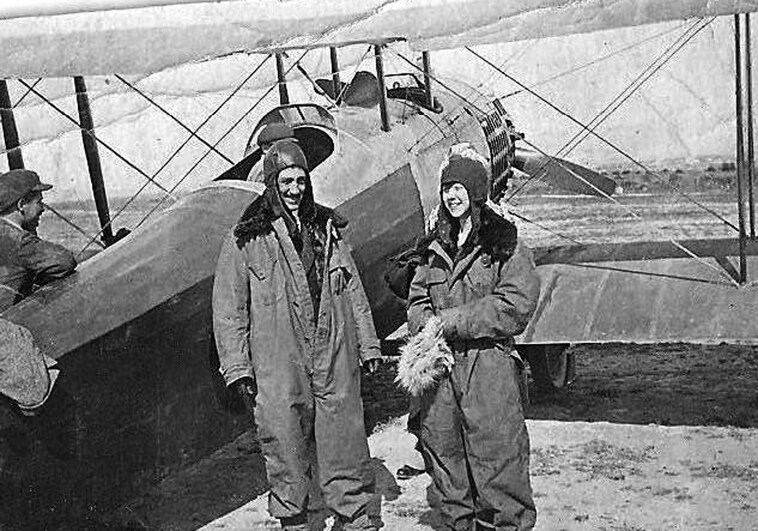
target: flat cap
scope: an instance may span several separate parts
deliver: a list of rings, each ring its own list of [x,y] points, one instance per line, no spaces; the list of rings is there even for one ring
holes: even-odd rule
[[[25,169],[14,169],[4,174],[0,174],[0,212],[4,211],[31,192],[51,190],[52,185],[40,182],[40,178],[36,172]]]

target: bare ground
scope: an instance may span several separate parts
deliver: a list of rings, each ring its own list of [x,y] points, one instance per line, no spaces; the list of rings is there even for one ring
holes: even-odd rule
[[[642,345],[573,346],[577,356],[579,380],[567,390],[546,397],[533,389],[528,423],[532,442],[532,478],[539,512],[537,530],[605,530],[610,531],[735,529],[739,531],[758,528],[758,349],[744,346]],[[250,433],[179,476],[169,478],[155,491],[123,508],[119,516],[162,530],[194,529],[235,531],[278,528],[267,515],[263,463]],[[366,424],[373,430],[370,440],[382,500],[380,509],[386,529],[438,529],[437,521],[426,500],[427,475],[408,481],[395,481],[393,472],[405,462],[417,462],[412,439],[404,430],[405,398],[394,388],[392,367],[385,367],[381,374],[365,379]]]

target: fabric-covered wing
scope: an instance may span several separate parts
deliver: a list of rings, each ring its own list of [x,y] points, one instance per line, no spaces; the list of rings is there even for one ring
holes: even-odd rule
[[[70,76],[74,75],[151,73],[173,66],[239,52],[267,52],[280,47],[307,47],[352,42],[402,38],[417,50],[431,50],[527,39],[532,39],[696,17],[721,15],[758,10],[758,0],[510,0],[309,0],[125,0],[64,0],[56,3],[37,0],[22,5],[0,5],[0,46],[3,51],[0,76],[7,78]]]

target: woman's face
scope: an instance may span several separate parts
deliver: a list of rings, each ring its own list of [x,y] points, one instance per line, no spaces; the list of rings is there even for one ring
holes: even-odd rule
[[[442,193],[442,197],[443,203],[452,217],[456,218],[460,218],[470,210],[470,201],[468,193],[465,187],[459,183],[451,183],[443,186]]]

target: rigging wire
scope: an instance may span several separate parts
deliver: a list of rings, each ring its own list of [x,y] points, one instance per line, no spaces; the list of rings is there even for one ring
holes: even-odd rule
[[[618,49],[598,58],[583,64],[575,66],[570,69],[536,82],[532,84],[532,88],[543,85],[593,66],[618,55],[669,34],[678,31],[688,23],[684,22],[682,24],[655,34],[626,46]],[[502,100],[522,93],[524,90],[518,90],[499,96]]]
[[[637,75],[633,81],[618,94],[600,111],[587,123],[587,130],[592,131],[605,121],[651,77],[661,68],[692,38],[705,26],[690,35],[691,31],[701,24],[702,20],[698,20],[682,35],[650,64]],[[575,149],[589,134],[583,130],[578,132],[559,149],[558,155],[565,156]],[[539,173],[552,161],[546,161],[531,177],[509,195],[505,201],[509,201],[533,182],[537,183],[545,176]]]
[[[97,137],[92,131],[82,128],[78,121],[76,120],[49,99],[40,93],[33,87],[23,80],[19,79],[18,81],[65,118],[73,123],[82,131],[104,147],[122,161],[167,194],[171,194],[168,190],[129,160],[119,153],[106,142]]]
[[[203,122],[196,127],[194,130],[195,134],[210,121],[257,73],[272,56],[267,55],[245,78],[206,118]],[[126,210],[146,188],[148,184],[146,181],[124,204],[94,238],[98,238],[105,229],[113,224],[116,219]],[[194,137],[189,136],[179,145],[157,170],[152,174],[155,179]],[[86,250],[92,242],[90,240],[80,252],[80,254]]]
[[[357,73],[358,69],[371,51],[372,49],[372,45],[369,45],[364,53],[356,64],[352,69],[351,78],[354,78]],[[339,93],[335,99],[335,103],[340,102],[345,92],[350,84],[348,81],[341,89]]]
[[[343,87],[333,100],[311,77],[298,60],[296,67],[307,81],[311,84],[316,94],[323,97],[326,101],[325,107],[328,109],[338,108],[338,103],[350,83],[343,82]],[[339,74],[350,74],[351,80],[356,75],[357,71],[371,50],[373,45],[369,45],[366,51],[361,57],[357,64],[347,68],[341,68],[335,72]],[[284,57],[289,58],[285,52]],[[330,74],[332,73],[330,69]]]
[[[545,225],[533,220],[526,217],[516,212],[511,209],[506,209],[506,212],[510,215],[527,223],[534,225],[539,228],[556,236],[581,246],[587,245],[571,237],[554,230]]]
[[[249,115],[274,89],[278,87],[279,82],[277,81],[235,122],[214,144],[215,147],[221,142]],[[204,155],[198,159],[179,181],[172,186],[171,191],[174,191],[211,152],[207,150]],[[135,230],[141,226],[162,204],[165,199],[165,195],[140,221],[135,227]],[[309,50],[305,50],[294,64],[285,71],[285,75],[289,74],[305,56]]]
[[[536,82],[533,86],[538,86],[549,82],[569,74],[599,63],[628,50],[673,32],[677,31],[687,24],[683,23],[675,27],[641,40],[621,49],[610,53],[596,60],[557,74],[549,78]],[[418,139],[408,150],[409,152],[413,149],[427,137],[434,130],[430,128],[427,132]],[[513,54],[500,65],[501,69],[516,56],[522,55],[528,48],[526,47],[520,51]],[[465,108],[464,104],[462,104],[447,112],[451,114],[455,111],[460,111],[458,115],[464,112]],[[487,95],[480,92],[478,97],[473,101],[476,103],[480,97],[486,97]],[[517,93],[511,93],[501,97],[508,97]],[[486,83],[479,83],[482,86]],[[492,80],[493,75],[488,80]]]
[[[568,236],[561,234],[513,212],[509,210],[508,212],[518,218],[526,222],[531,223],[557,236],[577,244],[580,245],[585,245],[580,242]],[[432,79],[441,86],[468,104],[468,102],[464,97],[444,83],[430,74],[430,78]],[[398,52],[392,51],[397,55],[416,69],[420,70],[420,68]],[[481,114],[486,114],[486,112],[474,104],[470,105]],[[573,173],[570,169],[566,168],[569,172]]]
[[[656,67],[661,60],[665,59],[667,55],[671,53],[674,48],[681,43],[686,36],[701,22],[698,20],[681,35],[666,50],[656,57],[654,61],[644,69],[618,94],[601,110],[591,119],[587,125],[595,127],[595,123],[599,120],[603,120],[607,117],[609,113],[615,111],[614,105],[620,101],[622,102],[641,86],[640,81]],[[548,160],[538,171],[533,173],[529,179],[509,195],[509,197],[505,200],[509,200],[516,196],[520,191],[528,186],[533,179],[537,178],[537,182],[541,179],[542,175],[538,177],[540,171],[550,162]],[[565,151],[569,148],[573,149],[572,145],[578,140],[584,131],[579,131],[560,148],[558,154],[564,154],[571,151]]]
[[[12,106],[12,108],[16,108],[31,92],[31,90],[27,88],[27,89],[24,93]],[[43,80],[43,78],[39,78],[30,86],[35,87]]]
[[[714,210],[703,204],[696,199],[665,180],[642,163],[637,160],[625,151],[608,140],[589,127],[555,105],[539,94],[499,68],[491,62],[470,48],[466,47],[468,51],[498,71],[504,76],[521,87],[528,92],[539,99],[563,116],[568,118],[589,133],[622,155],[643,170],[645,174],[653,177],[660,183],[670,188],[674,193],[678,194],[721,221],[732,228],[738,230],[736,226],[729,221]]]
[[[558,162],[558,164],[562,166],[573,176],[596,191],[600,195],[620,207],[638,221],[643,221],[643,217],[634,210],[598,188],[589,181]],[[718,274],[725,277],[733,284],[739,286],[738,282],[730,275],[721,269],[712,265],[672,237],[667,237],[664,233],[664,237],[671,243],[689,256]],[[534,144],[525,140],[521,140],[544,156],[551,157],[549,155]],[[657,232],[661,232],[659,228]]]
[[[642,220],[640,216],[628,206],[621,203],[611,196],[607,194],[565,165],[558,159],[553,158],[533,143],[524,140],[524,142],[543,155],[551,159],[570,174],[612,202],[619,206],[637,219]],[[722,270],[712,265],[672,238],[666,239],[681,250],[706,267],[725,277],[734,285],[738,285],[735,279]],[[430,74],[431,79],[460,99],[464,99],[459,93],[441,81]],[[414,63],[410,61],[398,52],[393,52],[414,68],[421,70]],[[467,103],[478,112],[485,116],[486,114],[482,109],[475,104]]]
[[[45,210],[48,210],[64,222],[89,239],[92,236],[83,229],[75,223],[47,203],[43,203]],[[94,241],[102,248],[106,247],[104,243],[98,240]]]
[[[187,126],[180,120],[156,101],[127,80],[119,74],[115,74],[115,77],[165,114],[180,126],[192,136],[211,149],[218,155],[230,164],[235,164],[232,160],[214,147],[208,142]]]

